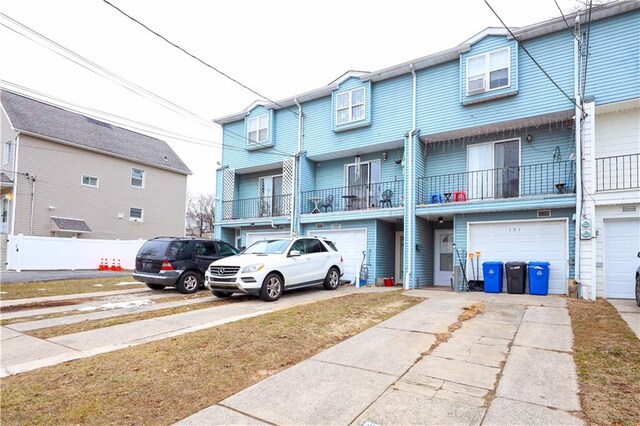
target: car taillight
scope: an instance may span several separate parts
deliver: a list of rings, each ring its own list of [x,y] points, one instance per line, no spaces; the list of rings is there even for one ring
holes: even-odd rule
[[[169,261],[165,260],[164,260],[161,267],[161,270],[174,270],[173,266],[172,265]]]

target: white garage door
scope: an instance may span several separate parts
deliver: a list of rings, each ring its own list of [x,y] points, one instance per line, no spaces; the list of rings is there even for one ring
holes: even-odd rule
[[[635,272],[639,263],[637,254],[640,250],[640,220],[636,219],[624,220],[605,220],[603,229],[604,247],[604,274],[605,278],[604,282],[606,297],[615,298],[634,299]]]
[[[311,230],[306,233],[310,236],[324,237],[334,242],[336,246],[343,256],[345,272],[341,279],[350,280],[352,284],[356,282],[356,277],[360,269],[363,257],[363,251],[365,251],[367,246],[367,229],[342,229],[338,230]],[[373,262],[369,261],[367,263],[371,264]]]
[[[567,240],[568,236],[566,220],[532,220],[528,221],[484,223],[469,223],[468,228],[467,247],[469,251],[480,252],[480,273],[482,277],[482,261],[522,261],[526,262],[535,261],[545,261],[550,263],[549,294],[566,294],[567,264]],[[506,288],[506,280],[502,279],[505,290]],[[468,278],[470,279],[471,271],[467,271]]]
[[[276,238],[286,238],[290,236],[290,233],[287,231],[278,231],[274,232],[248,232],[246,235],[246,247],[248,247],[257,241],[265,239]]]

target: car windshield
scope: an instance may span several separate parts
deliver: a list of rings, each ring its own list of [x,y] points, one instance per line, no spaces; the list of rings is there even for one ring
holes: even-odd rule
[[[247,254],[280,254],[284,252],[290,244],[290,240],[263,240],[255,242],[242,253]]]

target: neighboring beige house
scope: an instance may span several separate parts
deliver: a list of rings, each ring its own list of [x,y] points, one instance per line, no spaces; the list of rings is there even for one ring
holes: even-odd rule
[[[580,252],[580,275],[584,288],[584,297],[593,299],[597,297],[633,299],[636,269],[640,263],[637,255],[640,250],[640,99],[636,98],[621,102],[600,105],[596,102],[586,102],[585,108],[588,115],[584,122],[583,149],[583,175],[584,201],[581,221]]]
[[[28,234],[32,235],[100,239],[145,239],[160,235],[184,235],[185,219],[187,176],[192,173],[166,142],[103,122],[90,117],[8,91],[2,90],[0,94],[0,142],[2,146],[0,163],[2,222],[0,231],[4,234]]]

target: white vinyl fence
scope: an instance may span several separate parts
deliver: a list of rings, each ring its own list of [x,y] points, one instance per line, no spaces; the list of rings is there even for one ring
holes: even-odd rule
[[[31,236],[20,234],[8,236],[7,253],[7,269],[19,271],[24,270],[55,270],[98,269],[102,258],[107,258],[110,266],[115,261],[120,260],[122,269],[135,269],[135,257],[139,249],[146,240],[108,240],[65,238]]]

